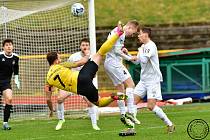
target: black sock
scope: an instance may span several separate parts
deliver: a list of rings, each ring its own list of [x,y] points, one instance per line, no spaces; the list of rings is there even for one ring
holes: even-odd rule
[[[6,104],[4,110],[4,122],[8,122],[8,119],[9,121],[11,111],[12,105],[10,105]]]

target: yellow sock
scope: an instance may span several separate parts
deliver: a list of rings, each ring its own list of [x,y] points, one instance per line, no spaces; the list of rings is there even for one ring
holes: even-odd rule
[[[115,34],[114,33],[111,37],[104,42],[98,51],[98,52],[100,55],[104,55],[111,50],[113,46],[119,38],[119,35]]]
[[[101,97],[103,98],[99,98],[98,102],[98,106],[101,107],[107,106],[108,105],[112,102],[115,101],[110,97]]]

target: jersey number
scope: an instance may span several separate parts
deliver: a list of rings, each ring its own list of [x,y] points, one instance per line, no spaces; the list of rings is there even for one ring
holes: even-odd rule
[[[61,85],[65,88],[65,84],[61,81],[61,79],[59,75],[57,75],[54,77],[54,81],[58,79]]]
[[[149,53],[150,51],[150,49],[143,49],[143,53]]]

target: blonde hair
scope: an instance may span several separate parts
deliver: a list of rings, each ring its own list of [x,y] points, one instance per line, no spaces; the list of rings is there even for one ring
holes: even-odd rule
[[[140,29],[140,25],[138,21],[136,20],[131,20],[127,22],[127,25],[130,25],[136,28],[137,30],[137,32],[139,32],[141,28]]]

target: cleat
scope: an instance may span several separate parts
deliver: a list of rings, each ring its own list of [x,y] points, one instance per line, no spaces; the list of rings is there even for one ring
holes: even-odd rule
[[[125,100],[129,97],[128,96],[124,94],[120,95],[112,94],[111,97],[112,99],[117,100]]]
[[[124,33],[123,28],[123,23],[120,21],[118,21],[118,23],[116,33],[120,36]]]
[[[135,124],[140,125],[142,123],[134,116],[135,115],[131,113],[127,113],[125,116],[129,119]]]
[[[130,128],[134,128],[134,123],[124,115],[122,115],[120,119],[123,124],[127,127]]]
[[[11,128],[8,123],[4,123],[3,126],[3,130],[11,130]]]
[[[118,21],[118,25],[117,26],[119,31],[123,32],[123,28],[124,24],[120,21]]]
[[[93,129],[99,131],[101,129],[96,125],[98,124],[92,124]]]
[[[66,120],[59,120],[57,125],[55,129],[56,130],[60,130],[61,129],[63,124],[65,121]]]
[[[119,136],[135,136],[136,134],[136,132],[134,128],[127,128],[129,129],[122,130],[119,134]]]
[[[173,125],[171,126],[167,126],[168,128],[167,129],[167,133],[170,133],[168,134],[173,133],[175,132],[175,126]]]

